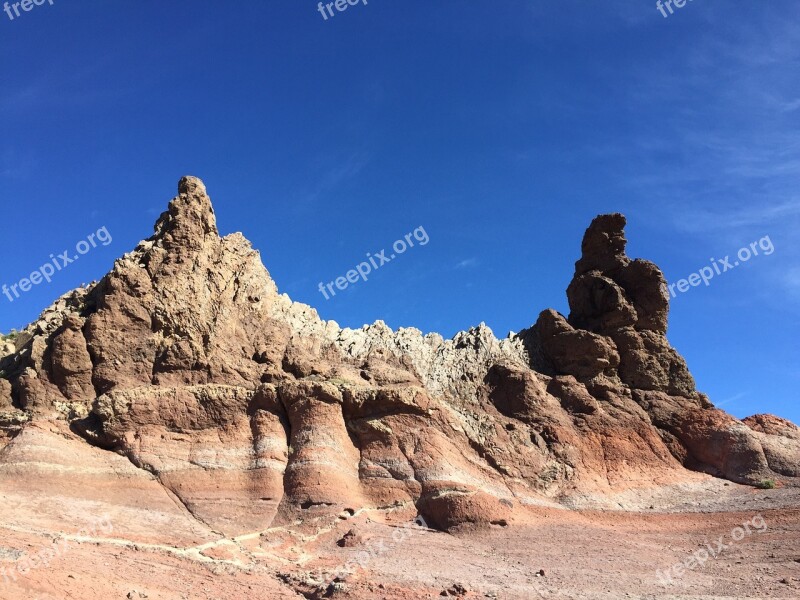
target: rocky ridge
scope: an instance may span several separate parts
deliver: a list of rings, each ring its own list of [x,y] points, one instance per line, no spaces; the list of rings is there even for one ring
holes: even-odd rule
[[[185,177],[150,238],[119,259],[103,280],[65,295],[10,343],[4,339],[0,363],[0,464],[43,423],[63,423],[86,443],[121,455],[160,484],[198,520],[227,535],[351,511],[405,507],[441,530],[465,526],[510,526],[532,505],[605,506],[614,494],[691,481],[706,474],[752,485],[773,479],[786,486],[800,483],[800,429],[787,421],[762,414],[740,421],[715,407],[696,387],[685,362],[666,340],[669,300],[663,293],[664,277],[654,264],[626,256],[623,215],[598,216],[587,230],[568,294],[569,316],[546,309],[531,328],[499,341],[484,324],[448,340],[413,329],[390,330],[382,321],[354,331],[320,319],[316,311],[279,293],[257,253],[240,233],[219,237],[212,204],[200,179]]]

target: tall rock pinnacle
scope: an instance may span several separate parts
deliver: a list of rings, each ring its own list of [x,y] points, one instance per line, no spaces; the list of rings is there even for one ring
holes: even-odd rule
[[[582,254],[581,258],[576,264],[576,276],[595,270],[603,272],[611,272],[627,265],[629,261],[625,253],[627,241],[624,235],[624,230],[626,223],[626,218],[621,213],[614,213],[599,216],[594,219],[585,233],[581,246]]]
[[[574,277],[567,289],[570,312],[568,320],[555,313],[543,313],[539,323],[540,343],[555,372],[574,375],[582,379],[604,373],[617,377],[621,382],[634,388],[661,391],[689,396],[695,392],[694,382],[683,359],[671,347],[666,338],[669,303],[662,291],[665,281],[660,269],[653,263],[640,259],[631,260],[625,252],[627,241],[624,234],[625,216],[618,214],[599,215],[594,219],[583,237],[581,258],[577,263]],[[564,345],[569,338],[581,345],[572,349]]]
[[[186,176],[180,180],[178,187],[179,195],[171,201],[167,211],[162,214],[155,226],[155,237],[163,240],[165,248],[171,249],[185,247],[194,248],[209,237],[219,236],[213,206],[202,181],[198,177]]]

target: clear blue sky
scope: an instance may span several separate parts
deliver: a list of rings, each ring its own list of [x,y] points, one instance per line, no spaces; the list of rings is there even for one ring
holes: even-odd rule
[[[776,249],[675,298],[669,336],[713,400],[739,417],[768,411],[800,421],[799,301],[800,141],[800,5],[795,1],[747,2],[696,0],[664,19],[651,1],[556,1],[370,0],[324,21],[312,0],[120,1],[54,0],[11,20],[0,11],[0,197],[4,214],[0,284],[11,284],[105,225],[114,242],[96,249],[12,303],[0,295],[0,330],[22,327],[62,292],[106,274],[115,259],[146,237],[185,173],[202,177],[209,188],[223,233],[243,231],[258,249],[282,292],[317,307],[323,317],[353,327],[376,320],[450,335],[484,320],[499,336],[531,325],[544,307],[567,311],[565,296],[584,229],[598,212],[620,211],[628,215],[629,254],[657,262],[672,283],[768,234]],[[326,301],[317,289],[420,225],[431,239],[381,268],[374,276]]]

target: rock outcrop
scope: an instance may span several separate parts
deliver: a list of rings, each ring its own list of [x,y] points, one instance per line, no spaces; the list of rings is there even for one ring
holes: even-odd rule
[[[623,399],[624,410],[631,413],[631,401],[644,410],[648,424],[668,447],[672,455],[686,467],[701,470],[739,482],[753,484],[781,475],[796,477],[800,448],[790,427],[775,427],[776,420],[753,418],[759,426],[755,428],[715,408],[706,396],[696,391],[695,383],[683,358],[670,345],[666,337],[669,306],[665,279],[656,265],[642,259],[630,260],[625,253],[624,215],[611,214],[597,217],[586,232],[582,245],[583,255],[576,265],[575,275],[567,290],[570,312],[567,320],[553,311],[544,311],[530,332],[525,334],[527,344],[544,358],[544,371],[555,376],[572,375],[599,401],[607,392]]]
[[[716,408],[699,392],[683,358],[667,342],[668,299],[662,292],[664,277],[653,263],[626,257],[623,215],[598,216],[587,231],[568,293],[570,315],[544,310],[532,328],[499,341],[484,324],[448,340],[413,329],[390,330],[382,321],[354,331],[320,319],[315,310],[280,295],[257,253],[240,233],[219,237],[212,204],[200,179],[185,177],[151,237],[118,260],[103,280],[65,295],[4,349],[0,367],[0,448],[28,428],[46,421],[62,421],[91,445],[120,454],[157,481],[200,521],[227,535],[361,509],[407,507],[438,528],[511,525],[525,506],[551,504],[601,506],[612,493],[691,480],[701,472],[752,485],[771,478],[796,486],[800,480],[800,433],[795,425],[767,415],[739,421]]]

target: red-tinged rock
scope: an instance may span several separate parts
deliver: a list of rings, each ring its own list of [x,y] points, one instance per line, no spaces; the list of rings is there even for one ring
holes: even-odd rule
[[[210,199],[201,180],[187,176],[155,227],[154,235],[120,258],[101,281],[62,296],[10,344],[4,339],[0,361],[0,472],[15,497],[25,499],[26,489],[51,499],[67,489],[71,497],[117,508],[130,519],[129,503],[149,507],[148,493],[219,536],[235,536],[257,548],[280,539],[281,552],[295,552],[287,528],[296,527],[313,537],[343,514],[410,512],[437,529],[480,528],[490,531],[525,522],[531,506],[619,506],[619,494],[708,479],[698,471],[749,484],[777,478],[788,487],[800,482],[800,432],[792,423],[762,414],[742,422],[717,409],[699,392],[684,360],[666,339],[668,303],[660,270],[650,262],[627,257],[623,215],[598,216],[587,230],[568,294],[570,316],[543,310],[534,327],[499,341],[484,323],[448,340],[412,329],[393,331],[380,321],[353,331],[320,319],[315,310],[279,294],[260,257],[240,233],[220,237]],[[213,546],[199,552],[208,559],[237,564],[242,560],[233,547]],[[122,497],[127,484],[134,486],[132,499]],[[22,486],[23,473],[29,473],[33,487]],[[62,475],[75,472],[72,484]]]

